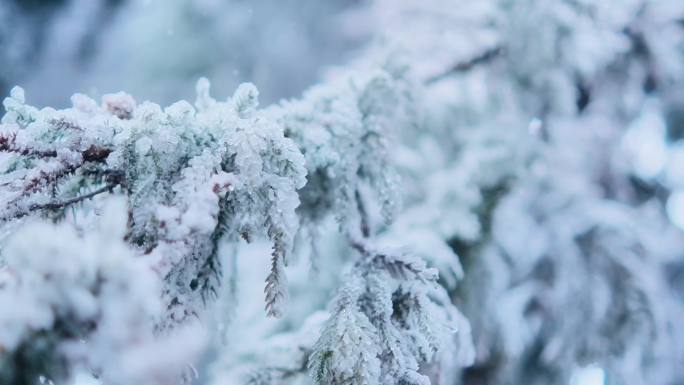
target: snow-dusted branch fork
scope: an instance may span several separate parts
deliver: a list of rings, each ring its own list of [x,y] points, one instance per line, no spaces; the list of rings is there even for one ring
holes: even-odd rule
[[[35,213],[55,219],[62,218],[65,209],[101,194],[115,191],[127,197],[129,218],[126,239],[134,246],[157,259],[160,272],[171,285],[165,288],[169,313],[166,321],[177,322],[199,313],[194,296],[202,301],[217,291],[220,267],[217,251],[218,243],[223,240],[250,239],[259,232],[268,236],[274,243],[272,270],[266,286],[267,310],[270,315],[280,315],[285,297],[283,267],[300,219],[314,223],[330,214],[335,214],[343,227],[356,220],[360,184],[370,185],[384,201],[389,213],[391,204],[392,169],[387,166],[385,128],[391,112],[397,108],[391,97],[394,79],[387,73],[377,73],[339,86],[333,85],[312,90],[303,100],[290,102],[267,110],[257,110],[257,91],[252,85],[242,85],[228,102],[220,103],[208,96],[208,81],[200,80],[195,108],[183,100],[165,109],[148,102],[137,105],[131,97],[122,93],[104,96],[102,106],[82,95],[73,96],[74,108],[58,111],[48,108],[40,110],[25,104],[23,90],[16,88],[5,102],[7,113],[0,128],[0,152],[8,156],[7,166],[0,182],[3,220],[7,221]],[[303,203],[298,216],[295,212],[301,195]]]
[[[272,316],[282,315],[287,294],[284,267],[300,225],[315,226],[328,217],[335,217],[343,234],[371,236],[366,201],[373,199],[379,204],[372,204],[389,219],[397,200],[394,188],[397,178],[387,154],[393,131],[408,123],[411,83],[402,77],[403,71],[381,71],[343,76],[336,82],[314,87],[299,100],[288,101],[264,110],[257,109],[257,88],[243,83],[225,103],[210,97],[208,80],[199,80],[195,105],[182,101],[165,108],[149,102],[139,103],[124,93],[103,96],[102,105],[83,95],[72,96],[73,107],[64,110],[38,109],[26,104],[23,91],[16,87],[3,103],[7,111],[0,126],[0,218],[5,226],[22,218],[40,218],[69,223],[86,234],[108,220],[102,210],[112,196],[122,197],[124,223],[120,238],[112,238],[149,265],[161,281],[161,313],[149,316],[159,334],[172,330],[194,318],[201,318],[207,301],[217,296],[222,277],[220,243],[265,236],[273,243],[271,270],[266,281],[266,312]],[[389,374],[415,372],[418,364],[429,359],[436,345],[413,347],[413,336],[401,343],[421,357],[397,357]],[[385,257],[364,257],[356,269],[365,278],[367,268],[386,270],[389,278],[403,271],[422,277],[417,264],[384,263]],[[423,306],[427,297],[410,291],[429,281],[402,284],[394,288],[412,299],[404,307]],[[78,337],[60,334],[56,324],[43,326],[26,334],[28,344],[36,333],[46,333],[59,341]],[[1,354],[11,361],[14,354],[24,354],[0,339]],[[392,308],[392,292],[376,306]],[[68,373],[39,372],[49,378],[65,377]],[[397,330],[378,324],[379,332],[397,334]],[[451,309],[450,302],[441,298],[439,308]],[[345,365],[327,359],[318,365]],[[413,278],[400,274],[397,283]],[[389,345],[383,355],[399,347]],[[346,376],[333,370],[331,376]],[[102,328],[95,319],[93,329]],[[48,247],[62,247],[57,241]]]
[[[289,247],[297,222],[294,211],[298,201],[295,189],[303,186],[305,172],[302,156],[292,142],[283,136],[282,129],[262,116],[250,117],[256,106],[256,88],[246,85],[240,88],[229,104],[221,106],[207,95],[207,82],[201,82],[197,111],[186,102],[178,102],[164,111],[149,102],[137,107],[132,98],[124,94],[104,96],[102,108],[84,96],[74,96],[74,108],[62,111],[47,109],[40,111],[23,103],[22,91],[16,88],[5,103],[8,113],[3,120],[0,149],[11,157],[2,182],[4,210],[2,218],[8,221],[41,210],[43,215],[59,218],[67,207],[117,188],[128,198],[128,228],[126,239],[147,253],[157,254],[161,275],[177,284],[183,276],[182,287],[165,287],[165,293],[168,298],[168,319],[178,323],[189,315],[199,315],[192,300],[195,290],[201,298],[214,291],[219,267],[216,261],[216,249],[220,236],[229,232],[245,236],[263,227],[274,242],[274,269],[276,273]],[[277,315],[280,286],[268,282],[269,313]],[[213,275],[203,271],[206,266],[212,266]],[[280,282],[274,275],[272,282]]]

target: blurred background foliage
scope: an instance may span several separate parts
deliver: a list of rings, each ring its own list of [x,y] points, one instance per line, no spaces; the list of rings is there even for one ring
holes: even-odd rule
[[[295,96],[317,80],[321,68],[343,62],[361,44],[362,36],[353,36],[336,25],[336,17],[347,9],[359,5],[357,1],[282,0],[277,2],[265,0],[7,0],[0,3],[0,93],[7,95],[10,87],[17,85],[24,87],[34,103],[58,108],[68,105],[70,95],[77,91],[97,97],[105,93],[124,90],[141,100],[153,100],[163,104],[194,96],[194,85],[199,77],[206,76],[213,82],[217,94],[227,96],[240,82],[251,81],[259,87],[261,102],[269,104],[283,97]]]

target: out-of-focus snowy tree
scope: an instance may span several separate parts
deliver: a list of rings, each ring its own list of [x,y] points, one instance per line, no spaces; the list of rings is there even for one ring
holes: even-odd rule
[[[388,237],[406,240],[406,234],[430,234],[446,241],[464,264],[464,281],[451,291],[473,326],[477,355],[475,364],[461,375],[463,383],[567,383],[576,367],[593,364],[605,369],[610,383],[677,383],[683,361],[676,326],[681,306],[666,279],[668,263],[681,258],[679,232],[667,223],[658,194],[643,195],[643,185],[623,139],[652,103],[669,103],[670,93],[681,87],[684,41],[682,4],[672,1],[617,1],[611,2],[531,1],[451,2],[447,8],[443,2],[376,2],[350,17],[350,26],[361,17],[370,19],[369,26],[383,26],[377,33],[381,51],[388,42],[404,52],[416,77],[424,80],[424,124],[410,136],[397,161],[413,178],[415,208],[408,207],[389,232]],[[632,148],[643,149],[647,143],[633,142]],[[646,126],[641,129],[656,133],[659,128]],[[655,110],[659,120],[665,118],[663,110]],[[454,269],[444,263],[443,275]]]
[[[416,2],[375,1],[347,15],[349,33],[374,36],[376,41],[354,65],[365,69],[396,55],[412,81],[410,85],[412,123],[395,132],[406,144],[392,150],[403,177],[404,209],[392,227],[378,229],[386,243],[410,242],[440,269],[442,282],[472,322],[476,352],[475,365],[461,373],[459,364],[446,370],[439,383],[567,383],[586,367],[596,368],[612,383],[676,383],[683,364],[676,324],[681,314],[681,299],[668,284],[670,264],[682,259],[680,233],[667,222],[659,195],[644,194],[645,185],[631,159],[634,146],[641,151],[647,143],[625,146],[627,136],[655,99],[669,103],[670,93],[681,85],[683,56],[682,5],[672,1],[619,1],[604,3],[560,1],[488,2]],[[255,383],[291,379],[296,364],[276,379],[256,376]],[[306,341],[299,332],[285,335],[295,341]],[[293,346],[277,335],[280,346]],[[659,128],[646,126],[643,130],[657,133]]]
[[[176,383],[182,380],[213,384],[580,384],[584,382],[676,385],[683,381],[684,335],[677,325],[684,314],[682,291],[682,179],[678,169],[684,63],[684,5],[674,0],[615,0],[603,2],[562,0],[413,1],[377,0],[348,4],[308,5],[301,9],[315,32],[334,24],[340,41],[370,41],[346,66],[328,70],[324,79],[301,96],[259,109],[256,87],[243,83],[226,102],[211,98],[207,80],[199,80],[195,105],[182,101],[165,108],[121,93],[104,96],[100,104],[83,95],[73,95],[71,109],[38,109],[26,103],[23,90],[15,87],[7,99],[0,134],[4,273],[3,302],[50,303],[51,314],[10,313],[1,320],[16,329],[0,342],[6,381],[61,381],[92,373],[103,383]],[[198,71],[224,78],[235,69],[277,95],[279,86],[291,93],[297,80],[271,83],[272,72],[222,49],[245,43],[242,56],[272,60],[283,69],[318,64],[292,59],[308,50],[282,48],[306,30],[282,18],[268,25],[244,15],[276,12],[265,3],[203,1],[130,2],[119,25],[140,38],[117,43],[141,53],[130,62],[137,68],[153,68],[179,81],[132,76],[124,85],[137,93],[178,92]],[[100,288],[122,281],[117,269],[130,265],[149,283],[146,296],[118,286],[107,296]],[[96,249],[105,233],[122,260],[115,269],[102,269]],[[119,231],[109,224],[111,195],[123,202]],[[48,263],[47,254],[73,257],[73,267]],[[121,336],[109,313],[135,324]],[[144,311],[118,310],[119,303],[148,301]],[[122,358],[123,351],[139,349],[156,360]],[[191,344],[180,355],[161,354],[173,344]],[[318,18],[331,10],[345,11],[335,22]],[[111,50],[95,61],[118,66]],[[128,347],[126,333],[139,334],[137,347]],[[235,40],[224,47],[213,40],[218,35]],[[237,63],[216,71],[215,63]],[[39,220],[58,223],[57,227],[33,223]],[[45,289],[28,290],[29,280]],[[36,240],[37,230],[52,234]]]

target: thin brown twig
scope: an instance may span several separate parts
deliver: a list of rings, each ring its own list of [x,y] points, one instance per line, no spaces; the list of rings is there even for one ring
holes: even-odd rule
[[[9,152],[14,153],[25,156],[52,157],[56,157],[57,155],[56,151],[52,150],[43,151],[26,148],[21,148],[16,146],[16,133],[12,132],[6,134],[0,134],[0,152]]]
[[[27,210],[17,212],[12,215],[2,218],[3,221],[21,218],[33,212],[43,210],[53,210],[63,208],[92,198],[100,194],[107,192],[111,192],[112,189],[121,183],[120,179],[116,178],[107,182],[107,184],[86,194],[80,195],[69,199],[58,201],[54,201],[42,204],[33,204],[29,206]]]
[[[364,244],[364,241],[359,239],[355,239],[349,236],[348,241],[350,246],[364,256],[370,256],[371,252],[368,247]]]
[[[56,150],[39,150],[23,147],[16,146],[16,133],[11,132],[8,134],[0,134],[0,152],[10,152],[25,156],[32,156],[50,158],[54,158],[58,155]],[[112,151],[110,148],[104,147],[98,147],[94,145],[80,152],[84,161],[103,162]]]
[[[108,184],[89,193],[74,197],[66,200],[60,201],[55,201],[43,204],[34,204],[29,207],[29,211],[43,210],[48,209],[52,210],[62,208],[72,204],[78,203],[91,198],[102,193],[110,191],[116,186],[112,184]]]
[[[488,49],[476,56],[465,61],[457,63],[442,73],[429,77],[425,82],[427,85],[432,84],[457,73],[466,72],[479,65],[487,63],[502,55],[505,51],[503,47],[499,46],[495,46],[495,47]]]

